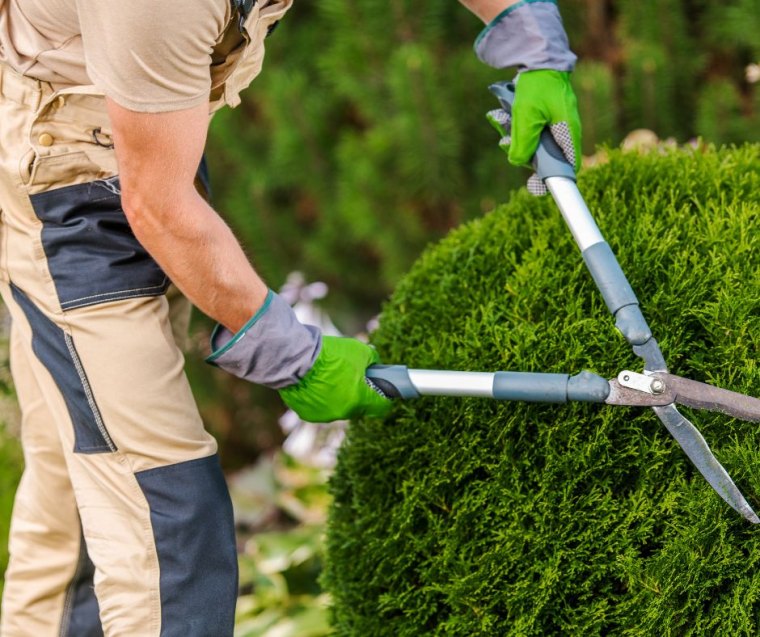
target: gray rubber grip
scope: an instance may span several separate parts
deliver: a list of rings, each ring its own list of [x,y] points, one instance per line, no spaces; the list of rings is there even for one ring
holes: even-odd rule
[[[609,310],[616,318],[616,326],[628,342],[634,345],[641,345],[650,339],[652,335],[651,331],[639,308],[638,300],[632,288],[609,245],[604,240],[591,246],[584,251],[582,256]]]
[[[494,374],[493,393],[494,398],[502,400],[512,400],[534,402],[550,402],[563,403],[567,401],[567,390],[569,375],[563,374],[516,372],[498,372]]]
[[[610,385],[607,379],[587,371],[582,372],[570,378],[568,382],[568,400],[575,401],[603,403],[610,394]]]
[[[652,333],[638,305],[629,305],[620,309],[615,316],[616,320],[616,326],[630,344],[637,346],[643,345],[652,338]]]
[[[542,131],[538,148],[532,160],[532,165],[536,173],[542,180],[552,177],[563,177],[575,180],[576,176],[573,168],[567,161],[563,152],[556,142],[547,126]],[[499,82],[489,86],[489,90],[496,96],[504,110],[511,114],[515,95],[515,84],[511,82]]]
[[[609,310],[613,315],[621,308],[627,305],[638,305],[638,300],[609,245],[603,241],[593,245],[585,250],[582,256],[596,284],[602,295]]]
[[[537,402],[564,403],[568,401],[603,402],[609,394],[610,388],[607,380],[588,371],[584,371],[572,377],[567,374],[533,373],[521,372],[497,372],[494,376],[493,394],[495,399]]]
[[[404,399],[417,398],[421,396],[412,383],[410,379],[407,367],[402,365],[372,365],[366,371],[366,377],[389,398],[400,398]]]

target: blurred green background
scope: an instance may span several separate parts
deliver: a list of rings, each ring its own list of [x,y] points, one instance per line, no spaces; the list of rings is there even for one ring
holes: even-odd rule
[[[509,167],[483,115],[497,105],[486,88],[490,82],[512,78],[513,72],[492,70],[476,60],[471,46],[482,25],[455,0],[305,0],[297,3],[269,41],[264,73],[250,87],[240,108],[219,113],[212,124],[208,150],[216,206],[237,232],[260,272],[276,290],[292,271],[301,271],[307,281],[326,281],[330,291],[322,304],[342,333],[360,334],[424,247],[464,221],[487,213],[523,183],[528,172]],[[658,139],[683,144],[699,138],[720,145],[760,140],[760,13],[757,0],[568,0],[560,3],[572,46],[580,60],[573,77],[584,125],[584,152],[592,163],[599,147],[648,138],[639,129],[651,130]],[[270,512],[244,527],[253,556],[245,557],[243,591],[249,595],[241,606],[241,635],[265,635],[288,618],[313,613],[312,632],[300,626],[299,637],[326,634],[317,578],[321,516],[315,513],[304,518],[282,504],[282,492],[297,494],[286,501],[309,501],[307,509],[324,507],[323,489],[327,471],[299,467],[296,489],[274,469],[294,462],[280,451],[284,435],[277,420],[284,410],[275,394],[240,382],[203,364],[210,324],[204,317],[195,315],[187,366],[205,422],[220,442],[223,461],[233,480],[253,470],[268,486],[254,506]],[[10,401],[4,401],[1,417],[5,425],[0,437],[0,571],[5,567],[5,539],[13,491],[22,464],[14,436],[18,421]],[[0,390],[13,397],[6,363]],[[276,561],[265,559],[267,551],[290,556]],[[274,614],[257,626],[250,623],[273,609]],[[259,545],[256,536],[276,531]],[[290,548],[273,548],[281,537]],[[283,573],[298,572],[290,581]]]

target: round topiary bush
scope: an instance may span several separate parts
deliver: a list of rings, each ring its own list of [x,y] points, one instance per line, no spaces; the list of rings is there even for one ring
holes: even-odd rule
[[[364,420],[351,427],[332,482],[334,501],[330,515],[325,585],[332,595],[336,634],[364,637],[548,635],[760,635],[760,527],[748,523],[724,503],[692,465],[651,410],[583,404],[558,405],[505,403],[484,399],[424,398],[398,404],[386,422]],[[673,373],[760,396],[760,146],[733,149],[678,151],[645,155],[610,153],[609,162],[581,174],[580,189],[630,280]],[[623,369],[641,370],[642,365],[617,331],[552,200],[522,193],[491,214],[452,233],[420,258],[387,305],[375,341],[384,361],[419,368],[577,372],[588,369],[610,378]],[[753,507],[760,512],[760,426],[684,407]]]

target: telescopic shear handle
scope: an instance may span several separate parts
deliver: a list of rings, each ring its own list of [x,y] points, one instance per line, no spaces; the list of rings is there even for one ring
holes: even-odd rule
[[[532,165],[538,176],[543,180],[552,177],[563,177],[575,180],[575,172],[573,168],[568,162],[563,152],[555,140],[547,126],[542,131],[538,148],[532,160]],[[507,113],[512,114],[512,108],[515,98],[515,84],[511,82],[501,82],[490,85],[489,89],[498,99],[502,107]]]
[[[610,393],[610,385],[606,379],[587,371],[572,376],[559,373],[539,373],[500,371],[496,372],[478,372],[410,369],[403,365],[373,365],[366,370],[366,378],[389,398],[411,399],[425,395],[438,396],[481,397],[515,401],[561,403],[576,401],[604,403]]]

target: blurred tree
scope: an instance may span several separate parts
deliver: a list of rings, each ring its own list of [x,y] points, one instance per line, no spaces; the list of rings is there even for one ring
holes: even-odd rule
[[[255,263],[275,286],[292,270],[298,269],[331,285],[332,308],[344,332],[354,332],[371,316],[424,245],[469,217],[484,213],[520,182],[514,171],[506,170],[483,114],[495,104],[484,87],[493,81],[511,76],[481,65],[470,48],[480,26],[476,19],[454,2],[327,0],[296,7],[269,43],[268,69],[251,88],[245,108],[220,114],[214,123],[209,154],[217,183],[218,205],[230,214],[232,222],[253,251]]]

